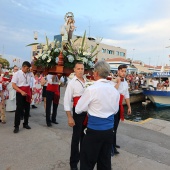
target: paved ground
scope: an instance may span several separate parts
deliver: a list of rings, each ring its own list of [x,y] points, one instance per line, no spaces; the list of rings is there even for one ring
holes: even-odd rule
[[[43,104],[39,105],[37,109],[31,109],[30,127],[31,125],[32,129],[30,130],[23,129],[21,125],[19,134],[13,134],[13,124],[14,112],[7,112],[7,125],[0,124],[0,170],[69,170],[70,141],[71,139],[72,129],[68,127],[67,122],[67,118],[63,109],[63,98],[64,88],[61,88],[62,95],[58,111],[57,121],[59,122],[59,125],[55,125],[54,124],[52,128],[48,128],[45,123]],[[159,120],[154,119],[150,119],[140,123],[135,123],[127,121],[120,123],[118,131],[118,143],[121,147],[119,155],[112,158],[112,164],[113,170],[170,170],[170,122]]]

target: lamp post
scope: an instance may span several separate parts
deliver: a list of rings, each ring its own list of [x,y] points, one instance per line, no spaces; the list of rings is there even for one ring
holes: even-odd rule
[[[133,55],[132,60],[134,60],[134,53],[135,49],[133,49]]]
[[[170,46],[166,46],[168,47],[164,47],[166,48],[170,48]],[[169,67],[170,65],[170,59],[169,61]],[[170,58],[170,55],[167,56]],[[170,40],[170,39],[169,38],[169,40]]]
[[[150,60],[151,58],[149,56],[149,70],[150,68]]]
[[[32,62],[32,57],[36,57],[34,56],[37,55],[37,45],[33,45],[32,48],[33,54],[31,54],[31,60]],[[32,32],[34,33],[33,37],[34,36],[35,43],[38,39],[38,32],[36,31]]]
[[[64,42],[63,41],[63,37],[65,33],[65,29],[64,26],[65,25],[61,26],[60,32],[61,36],[61,48],[63,49]]]
[[[102,38],[101,37],[97,37],[95,41],[97,45],[97,52],[95,60],[96,63],[98,60],[98,56],[97,58],[98,52],[98,47],[100,43],[102,40]]]
[[[38,38],[38,32],[36,31],[34,31],[34,40],[37,40]]]
[[[58,57],[59,60],[58,63],[59,66],[63,66],[64,62],[63,63],[64,58],[62,53],[64,44],[63,39],[63,35],[64,37],[65,30],[64,26],[61,26],[60,32],[61,36],[61,48],[60,55]]]

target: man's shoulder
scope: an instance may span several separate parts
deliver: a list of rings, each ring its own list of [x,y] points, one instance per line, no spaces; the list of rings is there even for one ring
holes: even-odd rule
[[[76,78],[74,76],[73,78],[69,80],[67,86],[70,86],[68,87],[73,86],[74,87],[75,82]]]
[[[75,76],[71,79],[70,79],[69,83],[74,84],[77,79],[77,77]]]
[[[20,70],[16,72],[13,74],[13,77],[19,77],[20,74],[21,76],[22,70]]]

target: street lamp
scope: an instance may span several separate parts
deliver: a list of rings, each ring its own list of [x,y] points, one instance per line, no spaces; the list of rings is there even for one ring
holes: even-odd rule
[[[64,26],[65,25],[61,26],[60,32],[61,36],[64,36],[65,30]]]
[[[134,50],[136,49],[133,49],[133,55],[132,60],[134,60]]]
[[[149,70],[150,68],[150,60],[151,58],[149,56]]]
[[[102,40],[102,38],[101,37],[97,37],[95,41],[98,46]]]
[[[98,53],[98,47],[103,38],[99,37],[97,37],[95,41],[97,45],[97,55]],[[96,54],[95,62],[97,62],[98,59],[97,56]]]
[[[31,62],[32,60],[32,56],[34,58],[37,54],[37,45],[36,44],[32,46],[33,55],[32,53],[31,56]],[[38,39],[38,32],[36,31],[32,32],[34,33],[33,37],[34,35],[35,44]]]
[[[166,46],[168,47],[164,47],[166,48],[170,48],[170,46]],[[169,66],[170,64],[170,59],[169,61]],[[170,55],[167,56],[170,58]]]
[[[34,31],[34,40],[37,40],[38,38],[38,32],[36,31]]]
[[[65,29],[64,26],[65,25],[61,26],[60,32],[61,36],[61,49],[60,53],[58,57],[59,61],[58,59],[58,64],[59,66],[63,66],[64,62],[63,61],[64,59],[62,51],[63,51],[64,44],[65,44],[63,40],[63,37],[65,33]]]

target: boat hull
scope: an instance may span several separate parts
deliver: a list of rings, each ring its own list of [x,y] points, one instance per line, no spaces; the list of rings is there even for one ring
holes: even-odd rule
[[[156,107],[170,107],[170,91],[161,91],[147,90],[143,90],[144,95],[145,95],[154,103]]]

